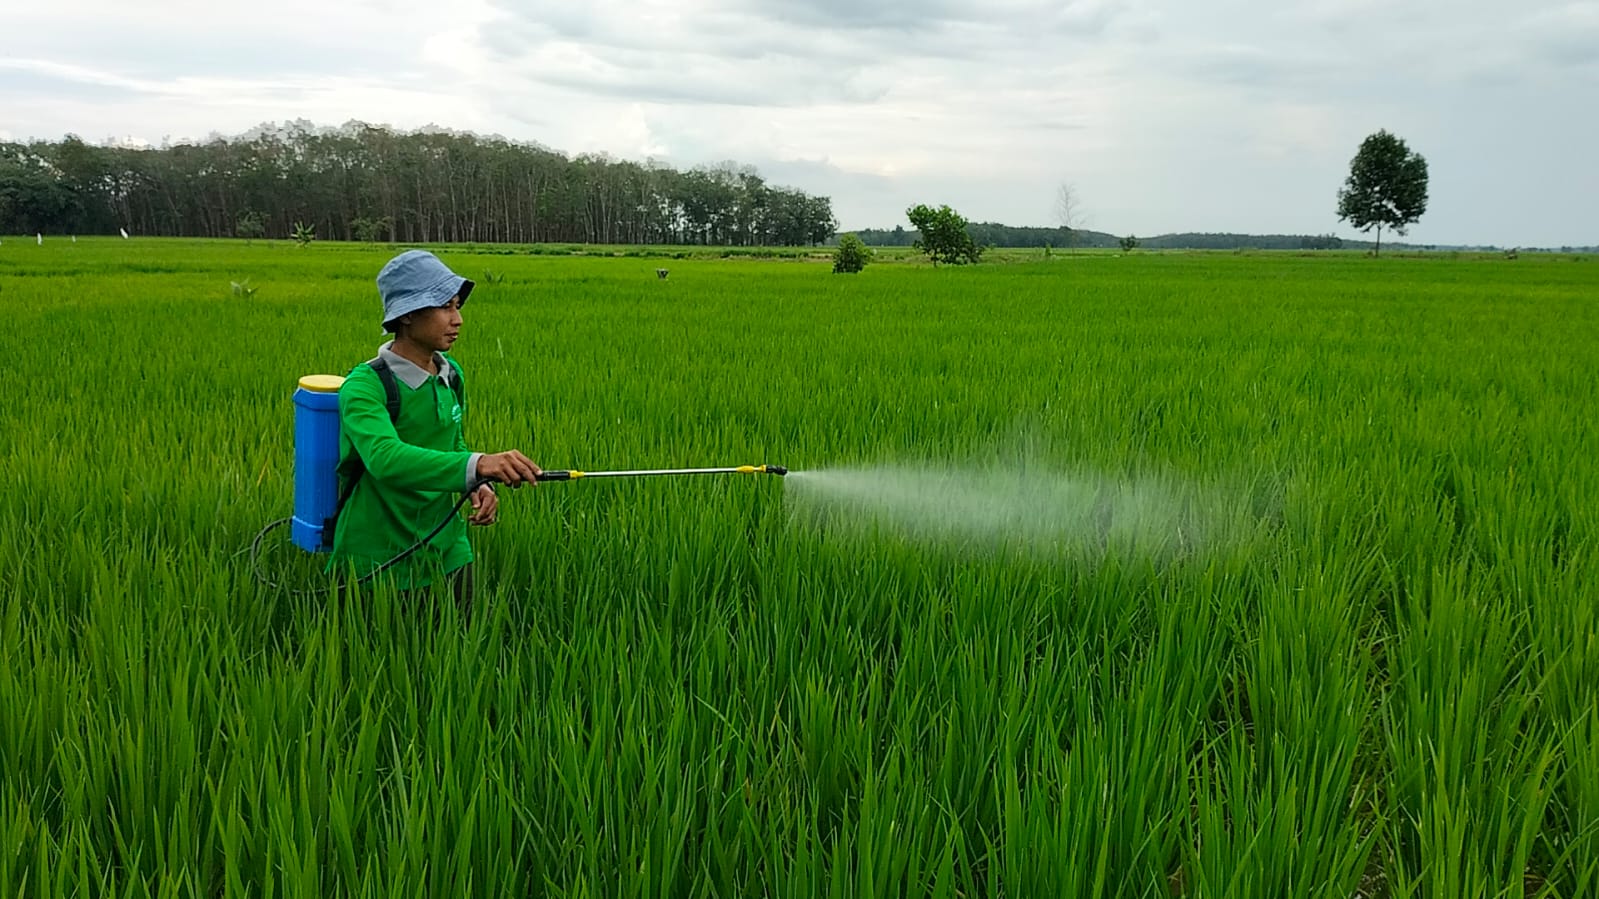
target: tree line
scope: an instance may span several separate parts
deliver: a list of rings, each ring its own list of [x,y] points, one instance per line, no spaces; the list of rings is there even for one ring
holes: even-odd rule
[[[1066,247],[1073,233],[1069,229],[1031,226],[1014,226],[991,222],[972,222],[965,226],[977,246],[1019,248]],[[918,230],[898,225],[891,229],[877,228],[860,229],[854,232],[869,246],[882,247],[912,247],[920,236]],[[1115,247],[1117,242],[1114,236],[1095,231],[1076,230],[1076,247]]]
[[[61,140],[0,143],[0,233],[116,234],[121,228],[140,235],[199,237],[290,236],[300,225],[322,239],[449,242],[694,244],[732,246],[817,245],[831,238],[837,227],[829,198],[766,183],[755,168],[727,162],[680,171],[659,164],[617,160],[603,154],[566,155],[534,144],[446,131],[401,132],[356,121],[334,130],[302,121],[261,127],[244,136],[150,148],[92,145],[71,134]]]
[[[1300,235],[1170,234],[1142,240],[1130,234],[1120,238],[1081,228],[1083,213],[1077,188],[1068,182],[1059,185],[1054,201],[1058,228],[1015,228],[993,223],[972,224],[946,205],[936,210],[922,203],[907,212],[916,231],[867,229],[858,233],[864,243],[880,246],[912,246],[928,254],[934,262],[978,262],[985,247],[1093,247],[1118,246],[1126,253],[1141,245],[1152,248],[1333,250],[1362,245],[1357,241],[1346,242],[1332,234],[1312,236]],[[1401,235],[1426,212],[1428,201],[1428,167],[1425,159],[1398,137],[1382,129],[1366,138],[1352,161],[1350,174],[1338,195],[1337,217],[1366,232],[1376,228],[1377,242],[1370,246],[1377,253],[1384,226]]]
[[[1333,235],[1259,235],[1228,233],[1180,233],[1139,239],[1139,246],[1155,249],[1233,249],[1244,248],[1285,250],[1367,248],[1370,244],[1360,241],[1346,241]],[[985,222],[968,224],[967,229],[977,246],[1016,248],[1088,248],[1111,249],[1118,247],[1121,238],[1106,232],[1078,229],[1014,226]],[[917,230],[897,226],[892,229],[862,229],[855,232],[866,245],[878,247],[912,247],[920,236]]]

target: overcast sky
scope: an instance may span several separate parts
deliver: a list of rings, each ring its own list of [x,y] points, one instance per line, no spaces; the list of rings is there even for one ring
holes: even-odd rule
[[[1428,159],[1430,209],[1406,239],[1414,242],[1519,245],[1599,244],[1599,0],[1210,0],[987,0],[983,3],[946,0],[567,0],[560,2],[373,0],[180,0],[8,2],[0,37],[0,139],[176,140],[240,134],[263,122],[303,118],[323,126],[358,120],[408,129],[429,125],[531,141],[571,154],[590,151],[684,167],[727,160],[756,165],[768,181],[830,196],[842,228],[893,227],[914,202],[949,203],[971,220],[1054,226],[1056,186],[1073,184],[1089,228],[1145,236],[1179,230],[1357,235],[1335,219],[1335,196],[1362,138],[1384,127]]]

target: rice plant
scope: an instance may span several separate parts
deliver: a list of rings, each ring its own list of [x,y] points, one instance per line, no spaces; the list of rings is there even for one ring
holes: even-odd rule
[[[497,526],[475,531],[480,599],[468,620],[444,597],[405,598],[383,584],[310,598],[258,584],[241,549],[292,505],[294,383],[304,373],[344,373],[380,343],[374,276],[388,248],[318,241],[294,253],[261,244],[86,239],[75,245],[0,244],[9,362],[22,379],[0,414],[0,896],[1238,896],[1579,897],[1599,891],[1599,563],[1595,555],[1599,334],[1595,267],[1548,259],[1087,254],[1069,266],[1009,264],[938,270],[884,258],[854,279],[832,278],[826,260],[677,259],[664,286],[652,260],[437,248],[459,272],[494,270],[495,289],[474,294],[455,355],[469,376],[473,445],[520,448],[546,468],[598,469],[782,463],[791,478],[597,479],[506,492]],[[293,588],[323,587],[319,564],[280,540],[265,560]],[[240,304],[214,287],[239,270],[273,286]]]

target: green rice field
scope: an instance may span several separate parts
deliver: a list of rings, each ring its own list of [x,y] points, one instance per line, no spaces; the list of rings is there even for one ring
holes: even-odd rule
[[[501,491],[500,523],[473,531],[479,596],[469,619],[444,595],[403,598],[383,583],[325,594],[320,565],[277,530],[262,542],[260,583],[247,551],[264,525],[293,513],[294,387],[302,374],[345,374],[383,342],[375,274],[396,248],[326,243],[6,238],[0,249],[7,397],[0,407],[0,896],[1135,897],[1599,897],[1599,258],[1288,254],[995,254],[993,265],[936,269],[901,253],[854,276],[833,275],[824,253],[777,258],[537,253],[510,247],[434,247],[457,272],[477,280],[454,355],[467,373],[467,438],[477,450],[519,449],[545,468],[590,470],[780,464],[794,474],[586,480]]]

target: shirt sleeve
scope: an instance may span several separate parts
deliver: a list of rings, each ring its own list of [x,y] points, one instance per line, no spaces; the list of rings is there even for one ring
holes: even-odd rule
[[[390,487],[419,491],[449,492],[464,489],[461,485],[475,468],[471,453],[463,451],[446,452],[415,446],[400,438],[388,416],[382,387],[375,376],[351,375],[339,391],[340,425],[364,464],[368,476]]]
[[[464,435],[467,407],[465,377],[460,367],[451,360],[446,363],[451,366],[452,376],[460,386],[459,394],[462,416],[456,435],[455,445],[457,450],[469,452],[469,447]],[[470,489],[478,477],[478,462],[484,454],[480,452],[471,452],[466,471],[465,489]]]

